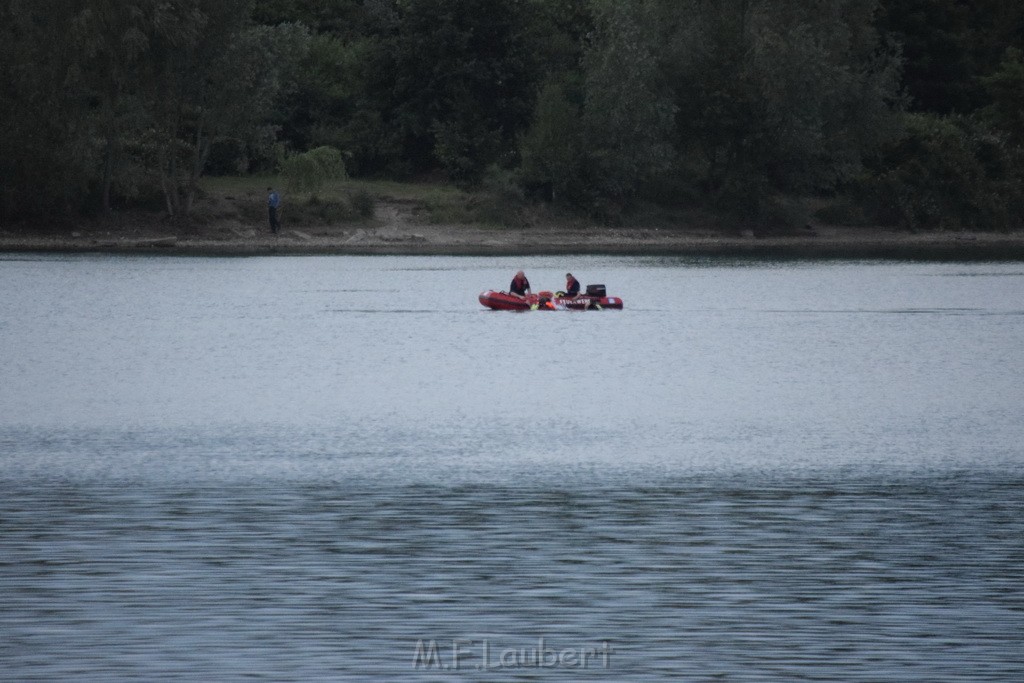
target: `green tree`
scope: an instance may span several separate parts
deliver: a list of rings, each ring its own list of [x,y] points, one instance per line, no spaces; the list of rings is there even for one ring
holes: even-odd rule
[[[911,98],[910,107],[914,111],[942,114],[973,112],[985,105],[986,94],[980,78],[993,72],[998,66],[1007,47],[1024,48],[1024,4],[1014,0],[881,0],[876,23],[883,35],[901,45],[905,61],[904,84]]]
[[[121,180],[122,191],[131,194],[134,174],[126,167],[125,140],[145,125],[145,111],[140,95],[141,65],[149,48],[156,5],[155,0],[91,0],[75,18],[71,27],[70,35],[78,49],[82,65],[82,81],[91,104],[89,121],[95,130],[94,139],[101,140],[99,180],[101,206],[104,212],[110,212],[112,192],[115,181]]]
[[[780,6],[763,0],[693,0],[673,5],[668,14],[675,18],[673,44],[668,69],[673,76],[680,113],[677,119],[681,153],[703,178],[705,187],[717,206],[739,208],[752,217],[758,215],[775,192],[831,190],[860,171],[864,158],[900,132],[896,115],[903,105],[899,93],[898,53],[885,49],[870,23],[875,0],[836,0]]]
[[[280,136],[292,149],[301,150],[322,145],[329,145],[347,149],[361,141],[351,139],[348,130],[365,87],[362,49],[365,45],[364,41],[347,42],[330,34],[322,34],[311,37],[308,51],[295,72],[295,78],[276,100],[273,115],[281,127]]]
[[[580,71],[586,44],[594,29],[594,20],[592,0],[526,0],[523,10],[526,36],[524,40],[534,54],[534,63],[538,70],[535,82],[540,83],[552,77],[565,78]]]
[[[4,153],[0,155],[0,216],[5,220],[32,218],[69,218],[84,208],[96,159],[96,149],[90,137],[88,91],[82,79],[83,62],[79,46],[67,37],[81,10],[80,4],[56,0],[20,1],[11,0],[0,5],[0,124],[3,128]]]
[[[381,13],[381,52],[373,70],[378,79],[372,85],[391,144],[410,171],[423,171],[440,166],[458,180],[476,180],[488,165],[514,150],[517,135],[528,123],[532,103],[536,68],[526,29],[526,0],[395,0],[390,14]]]
[[[297,20],[309,26],[315,37],[290,91],[278,99],[273,117],[280,125],[279,139],[290,149],[301,150],[324,144],[344,149],[351,173],[362,175],[386,172],[396,177],[441,168],[456,179],[473,181],[494,161],[509,167],[516,162],[516,139],[530,123],[535,94],[548,74],[565,75],[578,71],[584,40],[592,28],[589,0],[456,0],[380,0],[328,2],[321,0],[255,0],[255,21],[268,25]]]
[[[543,87],[537,101],[533,123],[522,138],[519,146],[521,159],[520,178],[526,186],[543,189],[551,201],[566,199],[579,202],[584,196],[585,168],[586,159],[582,132],[580,128],[581,108],[567,96],[566,88],[560,81],[550,80]]]
[[[214,140],[224,136],[257,139],[263,131],[264,119],[277,92],[282,88],[288,69],[304,53],[307,37],[305,29],[297,25],[253,26],[249,19],[251,0],[191,0],[173,5],[160,5],[154,23],[156,34],[147,73],[145,97],[152,125],[150,165],[158,179],[170,216],[181,216],[189,214]]]
[[[968,41],[970,13],[968,4],[954,0],[884,0],[881,4],[877,25],[885,35],[901,45],[905,61],[904,81],[911,97],[911,106],[914,110],[938,113],[967,112],[975,108],[977,100],[976,84],[972,82],[971,74],[973,69]]]
[[[1024,147],[1024,51],[1017,48],[1008,48],[998,70],[981,80],[989,95],[991,102],[984,115],[995,126],[1005,132],[1012,144],[1018,147]]]
[[[312,34],[308,52],[293,74],[294,79],[276,100],[272,118],[279,126],[278,139],[290,150],[303,150],[325,145],[345,150],[353,173],[373,168],[384,147],[383,140],[387,132],[382,124],[378,103],[369,95],[378,63],[379,40],[375,33],[374,15],[382,8],[381,2],[305,0],[255,0],[254,19],[257,23],[273,26],[298,22],[308,27]]]
[[[640,183],[652,174],[667,169],[672,155],[672,128],[676,107],[672,100],[672,93],[660,79],[651,20],[651,3],[596,2],[595,7],[595,33],[584,62],[586,95],[584,122],[590,154],[590,163],[600,195],[618,206],[632,198]]]
[[[634,195],[639,185],[653,174],[667,169],[672,157],[672,132],[675,110],[671,91],[661,77],[657,55],[658,45],[652,4],[647,2],[600,2],[595,3],[595,32],[584,62],[585,84],[584,127],[589,156],[588,163],[599,194],[612,203],[609,208],[616,210]]]

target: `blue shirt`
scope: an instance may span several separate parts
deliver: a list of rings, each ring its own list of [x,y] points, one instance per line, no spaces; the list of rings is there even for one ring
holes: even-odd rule
[[[278,194],[276,191],[272,191],[269,195],[268,200],[268,206],[273,208],[277,208],[280,203],[280,199]]]

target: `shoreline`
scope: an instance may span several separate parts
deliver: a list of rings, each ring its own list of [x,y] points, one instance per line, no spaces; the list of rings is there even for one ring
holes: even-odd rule
[[[141,223],[115,232],[84,228],[21,234],[0,231],[0,253],[94,253],[197,256],[337,255],[435,255],[474,256],[591,255],[837,259],[950,260],[1024,260],[1024,233],[910,233],[871,228],[809,226],[804,234],[780,236],[726,233],[704,228],[569,226],[550,225],[513,228],[464,225],[435,225],[393,218],[354,225],[285,227],[278,236],[232,221],[180,226],[159,222]]]

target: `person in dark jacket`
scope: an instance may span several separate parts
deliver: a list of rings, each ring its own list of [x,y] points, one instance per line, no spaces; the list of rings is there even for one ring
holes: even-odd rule
[[[530,285],[523,271],[518,271],[512,281],[508,292],[522,297],[531,292]]]
[[[580,291],[580,282],[570,273],[566,273],[566,286],[565,295],[571,297],[577,296]]]
[[[273,234],[277,234],[280,229],[280,224],[278,216],[278,209],[280,205],[280,196],[272,187],[267,187],[268,197],[268,212],[270,228]]]

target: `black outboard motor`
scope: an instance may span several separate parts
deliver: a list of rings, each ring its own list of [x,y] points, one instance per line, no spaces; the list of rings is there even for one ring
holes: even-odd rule
[[[604,284],[588,284],[586,287],[586,295],[596,297],[606,297],[606,288]]]

